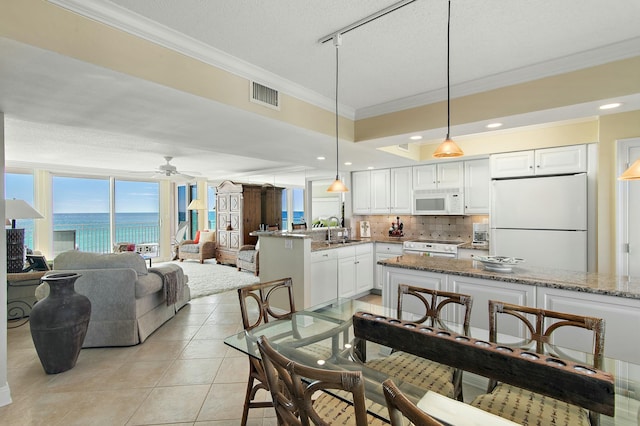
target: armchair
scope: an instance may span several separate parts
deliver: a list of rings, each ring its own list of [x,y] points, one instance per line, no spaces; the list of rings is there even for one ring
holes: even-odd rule
[[[259,276],[259,244],[260,242],[258,238],[256,245],[244,245],[239,248],[237,255],[236,264],[238,271],[245,270],[249,271],[254,272],[255,276]],[[267,227],[267,231],[276,231],[280,228],[276,225],[270,225]]]
[[[184,240],[178,247],[178,257],[182,263],[186,259],[190,259],[199,260],[202,264],[206,258],[207,259],[215,258],[216,245],[215,238],[215,231],[198,231],[199,233],[196,237],[197,242],[194,240]]]
[[[244,245],[240,247],[237,254],[237,258],[236,263],[238,271],[242,271],[243,269],[249,271],[254,272],[255,276],[259,276],[259,239],[256,245]]]

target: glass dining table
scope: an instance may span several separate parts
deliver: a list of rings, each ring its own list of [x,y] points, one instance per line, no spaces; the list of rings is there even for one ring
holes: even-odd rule
[[[257,327],[248,332],[244,331],[226,338],[226,344],[252,357],[260,358],[256,341],[259,336],[266,336],[279,352],[298,363],[318,368],[334,370],[357,370],[362,372],[365,384],[365,394],[367,399],[378,404],[371,404],[371,414],[388,421],[388,412],[379,408],[386,406],[381,383],[389,377],[385,374],[367,367],[362,361],[388,356],[393,349],[367,340],[354,337],[353,317],[356,312],[365,312],[389,318],[397,318],[395,310],[363,301],[348,299],[338,299],[297,312],[289,319],[272,321]],[[487,416],[493,416],[467,404],[447,398],[399,379],[391,378],[406,396],[420,407],[444,423],[454,425],[515,424],[495,417],[488,421]],[[613,359],[606,358],[603,370],[613,375],[615,387],[615,416],[600,415],[601,425],[640,425],[640,365]],[[465,372],[463,376],[466,397],[486,391],[487,378]],[[442,321],[436,326],[462,335],[462,325],[452,321]],[[321,358],[313,354],[319,352],[303,350],[307,345],[323,345],[331,355]],[[488,331],[472,327],[469,334],[475,338],[488,339]],[[344,398],[344,394],[335,393],[337,397]],[[566,351],[575,355],[575,349]],[[407,320],[406,312],[403,319]]]

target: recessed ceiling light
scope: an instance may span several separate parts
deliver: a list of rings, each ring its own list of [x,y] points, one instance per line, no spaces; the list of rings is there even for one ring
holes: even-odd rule
[[[317,160],[324,160],[327,159],[323,156],[319,156],[318,155]]]
[[[602,105],[598,108],[601,110],[613,109],[621,106],[621,103],[611,103],[609,104]]]
[[[352,165],[352,162],[345,162],[344,164],[345,166],[349,166]]]
[[[369,166],[368,165],[367,169],[371,170],[375,168],[373,166]]]
[[[418,135],[413,135],[415,136],[411,136],[410,139],[411,140],[421,140],[422,138],[422,136]]]
[[[490,128],[491,129],[500,127],[504,124],[500,123],[496,122],[497,123],[491,123],[486,125],[486,128]]]

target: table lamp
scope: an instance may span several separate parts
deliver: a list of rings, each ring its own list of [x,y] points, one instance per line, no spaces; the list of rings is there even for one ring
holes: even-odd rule
[[[41,214],[26,202],[23,200],[9,199],[5,201],[5,217],[11,220],[11,228],[6,228],[7,254],[7,273],[18,273],[23,271],[24,267],[24,228],[16,229],[16,219],[33,219],[44,218]]]

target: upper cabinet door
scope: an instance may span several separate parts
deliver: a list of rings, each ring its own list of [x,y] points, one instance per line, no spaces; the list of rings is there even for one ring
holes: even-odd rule
[[[463,162],[448,162],[450,163],[432,164],[413,167],[413,189],[433,189],[462,188],[464,184],[463,177]]]
[[[489,165],[489,159],[480,159],[476,160],[469,160],[464,162],[465,171],[464,174],[465,184],[464,197],[466,214],[489,214],[490,210],[490,191],[491,183]]]
[[[411,214],[412,200],[412,175],[413,175],[411,167],[404,167],[391,169],[391,213],[400,214]]]
[[[464,174],[463,162],[451,162],[447,163],[437,164],[437,183],[438,189],[451,188],[457,188],[462,189],[464,184],[463,178]]]
[[[437,189],[437,168],[436,164],[428,164],[430,165],[413,166],[413,189]]]
[[[371,211],[371,171],[363,171],[361,172],[352,172],[351,179],[352,180],[351,184],[352,204],[353,214],[369,214]]]
[[[541,175],[553,175],[579,173],[587,171],[587,145],[574,145],[569,146],[496,154],[490,156],[491,165],[491,178],[502,178]]]
[[[522,176],[532,176],[535,174],[534,165],[534,151],[521,151],[517,152],[512,152],[490,155],[491,178],[517,177]]]
[[[371,170],[371,214],[384,214],[390,212],[390,169],[382,169],[380,170]]]
[[[536,175],[548,175],[570,173],[578,173],[587,171],[587,147],[584,145],[569,146],[535,150],[535,171]]]

